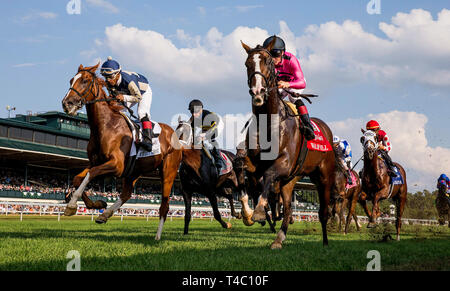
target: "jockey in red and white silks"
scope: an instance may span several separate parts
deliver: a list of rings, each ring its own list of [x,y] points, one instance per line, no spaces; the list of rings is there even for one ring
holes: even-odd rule
[[[370,120],[366,125],[366,129],[374,131],[376,134],[378,145],[378,149],[380,149],[383,157],[385,160],[388,167],[388,174],[391,176],[395,177],[396,175],[395,171],[394,170],[394,165],[389,155],[390,150],[391,151],[392,147],[391,143],[387,134],[385,131],[380,129],[380,127],[379,123],[375,120]]]

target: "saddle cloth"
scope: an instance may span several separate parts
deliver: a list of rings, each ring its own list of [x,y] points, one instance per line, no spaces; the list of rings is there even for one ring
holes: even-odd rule
[[[224,152],[220,151],[220,154],[226,166],[224,167],[226,168],[220,169],[219,177],[220,176],[229,173],[233,169],[233,165],[231,160]]]
[[[307,146],[309,150],[312,150],[324,152],[332,151],[332,148],[329,142],[324,136],[317,124],[313,121],[311,120],[312,125],[314,130],[315,137],[316,138],[307,142]],[[295,115],[299,115],[296,107],[295,104],[294,104],[290,102],[286,102],[287,104],[291,109],[294,113]]]
[[[350,183],[349,185],[347,181],[346,185],[346,189],[350,189],[356,186],[356,182],[357,180],[355,175],[352,171],[351,174],[351,178],[352,182],[351,186]]]
[[[390,177],[390,184],[393,185],[400,185],[404,184],[403,178],[397,166],[394,165],[393,169],[396,174],[396,176],[394,177]],[[381,159],[385,163],[386,167],[388,167],[387,163],[381,155],[379,153],[378,158]]]
[[[153,129],[154,136],[152,139],[152,150],[150,153],[141,147],[140,146],[138,152],[136,152],[137,147],[136,146],[136,142],[142,139],[142,131],[140,130],[142,126],[141,122],[133,121],[123,112],[121,112],[128,124],[132,132],[133,141],[130,152],[130,157],[136,156],[136,159],[157,155],[161,154],[161,150],[160,145],[159,136],[161,132],[161,126],[156,122],[151,120]],[[140,128],[135,128],[138,126]]]

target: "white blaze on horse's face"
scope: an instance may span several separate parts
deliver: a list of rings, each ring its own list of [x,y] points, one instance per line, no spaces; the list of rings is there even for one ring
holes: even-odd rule
[[[261,75],[256,73],[255,78],[255,84],[251,89],[254,95],[253,100],[253,104],[256,106],[261,106],[264,102],[264,100],[261,95],[261,92],[263,88],[262,81],[263,80]],[[255,64],[255,72],[257,72],[261,73],[261,59],[260,54],[256,54],[253,56],[253,60]]]
[[[364,149],[368,151],[369,157],[370,158],[372,158],[374,153],[376,149],[376,143],[377,145],[376,138],[376,133],[370,130],[368,130],[364,133],[363,140]]]
[[[77,73],[73,79],[70,85],[70,87],[68,91],[62,101],[64,111],[68,114],[71,115],[75,115],[78,110],[81,109],[81,100],[77,100],[78,96],[74,97],[73,93],[72,95],[70,94],[72,90],[70,88],[74,88],[75,85],[78,80],[82,77],[82,73]]]

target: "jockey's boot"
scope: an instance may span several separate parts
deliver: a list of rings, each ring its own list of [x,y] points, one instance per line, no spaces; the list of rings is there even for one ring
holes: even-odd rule
[[[315,139],[314,129],[313,129],[309,116],[308,112],[306,107],[301,99],[298,99],[295,103],[296,106],[299,114],[300,114],[300,119],[305,130],[305,137],[308,141],[309,140]]]
[[[214,159],[214,163],[218,173],[219,174],[221,169],[224,169],[226,166],[220,154],[220,152],[215,146],[210,153],[212,154]]]
[[[387,152],[383,151],[382,150],[383,154],[384,159],[385,158],[388,170],[387,168],[387,171],[388,175],[392,177],[396,177],[397,175],[394,169],[394,165],[390,157]]]
[[[146,150],[150,152],[152,151],[152,144],[153,130],[151,121],[146,117],[145,117],[141,119],[141,120],[143,127],[143,137],[139,144]]]
[[[307,140],[311,140],[315,139],[314,129],[313,129],[309,116],[309,114],[303,114],[305,115],[300,115],[300,118],[302,123],[305,130],[305,137]]]

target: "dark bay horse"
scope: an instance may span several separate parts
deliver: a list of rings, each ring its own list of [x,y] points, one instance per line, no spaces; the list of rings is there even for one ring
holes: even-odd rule
[[[355,212],[357,202],[363,203],[360,199],[360,194],[362,190],[361,182],[358,174],[353,169],[352,173],[355,175],[356,181],[352,188],[347,188],[347,178],[342,167],[338,167],[336,172],[335,183],[332,189],[332,197],[331,201],[332,215],[333,217],[337,213],[339,220],[339,232],[342,228],[342,222],[345,221],[345,226],[344,233],[347,234],[348,232],[348,228],[352,218],[355,220],[356,227],[359,232],[360,226],[358,222],[357,216]],[[347,206],[348,212],[346,220],[344,220],[344,210]],[[369,217],[369,213],[367,212],[367,213]]]
[[[76,76],[70,80],[70,88],[62,102],[63,109],[68,114],[73,115],[84,106],[86,107],[90,129],[90,138],[87,149],[90,165],[73,179],[73,186],[78,188],[74,193],[63,214],[70,217],[77,212],[77,199],[82,196],[88,208],[105,208],[104,203],[92,203],[84,192],[86,185],[96,177],[106,175],[113,175],[117,177],[121,177],[130,158],[129,154],[133,142],[132,133],[125,119],[119,112],[125,108],[116,101],[120,99],[108,97],[103,89],[106,85],[104,81],[96,76],[97,65],[90,67],[79,66]],[[126,177],[122,178],[123,189],[119,199],[111,207],[106,209],[96,220],[97,223],[104,223],[130,198],[134,185],[141,175],[148,174],[158,168],[161,175],[162,191],[162,200],[159,212],[160,221],[155,240],[160,240],[163,227],[169,208],[169,197],[182,157],[179,142],[171,127],[161,123],[161,132],[159,139],[161,146],[161,154],[144,158],[138,159],[133,170]]]
[[[217,196],[227,198],[230,204],[231,211],[231,215],[239,219],[242,217],[235,212],[233,194],[237,189],[238,185],[234,169],[227,173],[218,177],[216,168],[213,162],[207,155],[203,149],[194,148],[193,143],[193,132],[190,122],[183,121],[179,118],[176,132],[182,146],[182,160],[179,172],[185,206],[185,221],[184,234],[188,234],[189,225],[191,218],[191,206],[193,193],[198,193],[208,198],[213,210],[214,218],[221,224],[223,228],[232,228],[231,223],[223,221],[218,206]],[[232,162],[236,156],[230,152],[222,150]]]
[[[447,188],[445,185],[439,184],[438,187],[438,194],[435,202],[439,218],[438,220],[440,225],[444,225],[446,220],[448,221],[448,227],[450,227],[450,201],[446,196]]]
[[[368,228],[372,228],[376,226],[376,221],[380,214],[379,203],[380,200],[392,198],[396,205],[396,222],[397,240],[400,240],[401,219],[407,199],[407,189],[406,172],[400,164],[394,163],[403,179],[403,184],[397,185],[393,185],[392,191],[390,191],[390,177],[387,172],[387,167],[381,157],[380,151],[377,146],[376,133],[370,130],[361,130],[364,134],[361,140],[364,150],[364,165],[362,173],[362,191],[367,194],[367,199],[372,201],[373,205],[372,212],[369,218]]]
[[[261,191],[258,203],[253,213],[243,213],[246,217],[251,216],[252,220],[258,222],[266,220],[266,209],[269,203],[269,193],[277,193],[273,186],[279,185],[284,214],[281,228],[271,246],[272,249],[280,249],[286,236],[292,212],[291,206],[292,194],[295,184],[302,176],[309,176],[311,180],[317,187],[320,203],[319,218],[322,226],[323,244],[328,245],[326,225],[329,215],[328,211],[331,189],[334,183],[335,169],[337,161],[333,150],[324,152],[316,151],[309,151],[302,166],[298,162],[301,149],[306,140],[302,132],[300,121],[293,114],[280,97],[277,88],[275,66],[269,51],[274,44],[274,40],[266,50],[260,46],[252,49],[242,42],[242,46],[248,54],[245,64],[247,68],[248,82],[252,99],[252,110],[255,117],[253,125],[257,130],[248,130],[244,147],[247,149],[247,171],[261,186]],[[319,127],[331,146],[332,143],[332,131],[321,119],[311,118]],[[270,141],[267,146],[265,141]],[[243,206],[243,210],[248,209]]]

